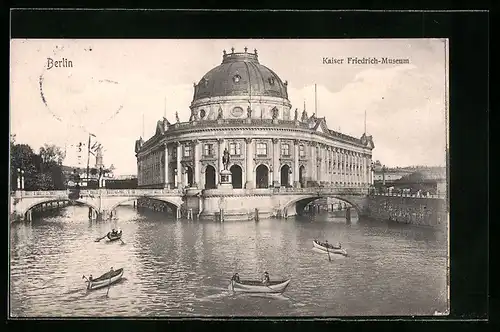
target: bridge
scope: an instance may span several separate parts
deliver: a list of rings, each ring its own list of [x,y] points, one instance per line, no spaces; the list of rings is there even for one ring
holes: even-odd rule
[[[117,206],[126,202],[143,198],[148,198],[161,201],[165,203],[174,211],[179,211],[183,201],[182,196],[182,191],[177,189],[119,189],[115,190],[105,189],[96,189],[94,190],[80,190],[80,197],[73,200],[69,198],[69,191],[64,190],[60,191],[15,191],[11,196],[10,212],[11,216],[11,221],[16,220],[23,220],[29,217],[28,212],[34,208],[41,205],[53,202],[70,201],[87,206],[93,210],[96,214],[98,219],[105,219],[109,218],[110,214]]]
[[[166,205],[172,210],[178,219],[190,214],[191,218],[212,219],[222,212],[226,216],[226,220],[248,220],[257,210],[261,218],[273,216],[291,216],[302,213],[306,205],[317,199],[328,197],[334,198],[347,202],[356,210],[358,215],[386,219],[392,219],[399,222],[432,225],[439,223],[446,219],[447,208],[446,197],[442,197],[410,195],[389,195],[369,194],[369,188],[365,186],[350,187],[344,186],[331,186],[327,187],[239,189],[200,189],[194,188],[172,189],[108,189],[80,190],[79,198],[71,200],[69,191],[16,191],[11,194],[10,214],[11,222],[17,220],[31,220],[31,209],[45,204],[68,201],[79,204],[88,206],[97,219],[106,220],[111,216],[111,212],[119,205],[129,201],[141,199],[149,199]]]
[[[58,202],[68,201],[87,206],[94,211],[98,219],[106,219],[110,217],[110,213],[119,205],[129,201],[146,198],[163,202],[180,218],[185,211],[191,209],[199,216],[212,217],[219,209],[224,209],[228,212],[238,210],[235,214],[245,214],[258,208],[263,216],[280,215],[291,216],[302,210],[309,203],[321,197],[334,197],[350,203],[361,215],[365,210],[368,188],[326,187],[294,188],[283,188],[241,189],[222,190],[216,189],[201,190],[192,188],[176,189],[108,189],[80,190],[80,198],[71,200],[68,191],[16,191],[11,194],[11,202],[10,206],[11,220],[23,220],[31,218],[30,211],[38,206]],[[252,208],[248,208],[249,201]]]

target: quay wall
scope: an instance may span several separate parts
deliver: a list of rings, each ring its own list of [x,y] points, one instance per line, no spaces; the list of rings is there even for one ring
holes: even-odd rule
[[[446,200],[442,198],[412,197],[400,196],[381,196],[375,195],[368,198],[368,216],[375,219],[388,220],[394,221],[400,223],[439,227],[446,226],[448,217]]]

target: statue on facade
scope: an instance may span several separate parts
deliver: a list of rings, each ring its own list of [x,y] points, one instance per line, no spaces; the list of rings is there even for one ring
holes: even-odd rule
[[[306,110],[305,109],[302,113],[302,115],[301,119],[303,122],[307,121],[308,117]]]
[[[223,113],[222,108],[219,108],[218,113],[217,119],[222,119],[223,117]]]
[[[294,120],[297,121],[298,119],[298,108],[295,109]]]
[[[247,108],[247,118],[251,118],[252,110],[249,105]]]
[[[181,121],[179,119],[178,112],[175,113],[176,122],[178,123]]]
[[[226,147],[223,153],[222,162],[223,162],[224,170],[228,170],[228,166],[230,161],[230,157],[229,152]]]
[[[273,107],[272,114],[272,119],[274,120],[278,118],[279,110],[275,107],[274,109]]]

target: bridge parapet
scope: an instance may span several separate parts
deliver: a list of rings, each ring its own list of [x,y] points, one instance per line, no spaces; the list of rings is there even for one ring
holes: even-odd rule
[[[64,190],[61,190],[57,191],[21,191],[19,192],[19,196],[24,198],[37,197],[41,197],[39,198],[46,197],[57,197],[55,198],[68,196],[68,191]]]
[[[298,194],[319,195],[368,195],[368,188],[350,187],[310,187],[306,188],[274,188],[274,194],[294,195]]]

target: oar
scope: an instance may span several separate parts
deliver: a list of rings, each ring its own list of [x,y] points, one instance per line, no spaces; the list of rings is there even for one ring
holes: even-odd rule
[[[96,239],[95,242],[98,242],[106,237],[108,234],[104,235],[103,237],[99,238]]]
[[[327,251],[329,260],[331,263],[331,257],[329,251],[328,246],[326,246]]]
[[[110,276],[108,284],[108,287],[106,296],[108,296],[109,291],[111,282],[111,276]]]

